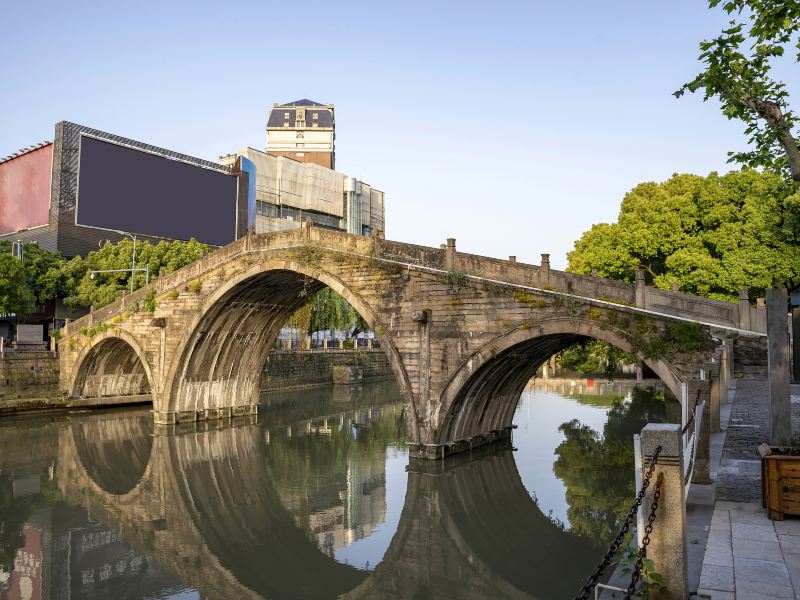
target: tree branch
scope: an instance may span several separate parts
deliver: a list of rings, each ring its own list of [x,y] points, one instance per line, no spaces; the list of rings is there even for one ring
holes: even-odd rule
[[[796,181],[800,181],[800,149],[797,142],[792,135],[787,125],[779,105],[775,102],[745,96],[741,98],[744,105],[755,112],[769,124],[776,132],[778,140],[783,147],[787,156],[792,179]]]

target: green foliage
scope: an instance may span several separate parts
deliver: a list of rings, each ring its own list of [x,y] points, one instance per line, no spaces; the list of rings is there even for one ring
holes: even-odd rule
[[[101,249],[89,253],[85,258],[75,257],[63,266],[65,285],[68,292],[65,302],[71,309],[92,306],[98,308],[117,300],[125,290],[130,289],[131,272],[105,273],[98,273],[93,280],[89,272],[93,270],[130,269],[132,264],[133,242],[127,238],[116,244],[106,243]],[[151,276],[165,275],[197,260],[210,251],[208,247],[193,239],[188,242],[175,241],[171,242],[162,241],[156,244],[138,241],[136,245],[136,268],[142,268],[149,264]],[[145,272],[133,273],[134,289],[141,287],[145,284]]]
[[[650,592],[655,591],[664,584],[664,577],[656,570],[654,560],[645,558],[642,562],[642,567],[640,573],[640,585],[634,596],[646,600],[650,599]],[[621,572],[628,577],[632,574],[639,557],[639,549],[635,546],[629,546],[626,551],[613,562],[621,567]]]
[[[594,540],[598,548],[606,548],[617,532],[634,498],[633,447],[630,436],[639,432],[647,423],[672,422],[680,419],[680,404],[673,399],[665,403],[663,394],[635,387],[631,392],[631,401],[627,404],[621,395],[610,410],[602,435],[575,419],[559,427],[565,439],[555,450],[554,474],[565,483],[569,522],[573,532]]]
[[[798,118],[789,107],[789,96],[784,83],[771,77],[772,67],[783,59],[786,50],[793,47],[795,64],[800,61],[800,3],[788,1],[760,0],[709,0],[709,8],[720,7],[733,18],[718,37],[701,42],[699,60],[705,65],[702,72],[674,93],[679,98],[686,92],[702,92],[705,100],[713,98],[719,101],[723,116],[743,122],[751,149],[745,152],[729,152],[730,160],[753,167],[763,167],[800,181],[800,152],[797,145]]]
[[[287,326],[297,328],[300,332],[304,332],[309,335],[316,331],[335,330],[348,332],[353,336],[369,329],[362,316],[343,298],[331,289],[326,287],[311,295],[306,303],[292,314],[287,322]]]
[[[588,339],[565,348],[561,353],[560,366],[567,369],[583,373],[603,373],[608,379],[612,379],[617,370],[618,364],[623,363],[631,364],[636,362],[636,357],[608,343],[593,339]]]
[[[202,282],[198,279],[190,281],[187,285],[188,291],[196,295],[200,293],[202,289]]]
[[[466,274],[462,269],[454,268],[447,271],[446,277],[451,287],[451,292],[455,293],[459,291],[467,282],[467,278]]]
[[[28,279],[23,264],[9,253],[0,253],[0,314],[13,313],[22,319],[34,310],[35,297],[29,286]]]
[[[65,262],[60,255],[41,248],[36,244],[24,244],[24,259],[22,263],[11,255],[12,243],[7,241],[0,241],[0,293],[0,313],[13,312],[23,318],[32,312],[37,305],[63,296],[65,291],[65,279],[62,269]]]
[[[520,291],[515,291],[511,294],[514,300],[522,304],[526,304],[531,309],[538,309],[550,307],[550,303],[532,294]]]
[[[694,175],[675,175],[666,182],[640,184],[624,197],[617,223],[595,225],[575,243],[575,249],[568,254],[568,271],[587,274],[596,268],[601,276],[632,282],[637,268],[645,269],[648,283],[667,290],[675,281],[683,292],[735,302],[739,289],[750,289],[754,295],[779,283],[793,290],[800,288],[800,186],[785,182],[780,176],[745,170],[720,176],[713,172],[706,178]]]
[[[147,292],[144,299],[143,303],[143,307],[145,312],[153,312],[157,309],[157,304],[155,300],[155,289],[150,288]]]

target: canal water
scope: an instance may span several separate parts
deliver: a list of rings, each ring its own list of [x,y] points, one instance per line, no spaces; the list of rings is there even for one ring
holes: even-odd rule
[[[633,495],[632,435],[650,421],[679,421],[679,403],[664,397],[663,388],[583,379],[552,380],[527,388],[516,412],[513,446],[476,451],[441,462],[410,461],[406,450],[402,402],[392,382],[285,392],[266,397],[261,415],[228,423],[203,423],[156,436],[148,409],[140,408],[0,420],[0,599],[249,598],[570,598],[590,573],[616,531]]]

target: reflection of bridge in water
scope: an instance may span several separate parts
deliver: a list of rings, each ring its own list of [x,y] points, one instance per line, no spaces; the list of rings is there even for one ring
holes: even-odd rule
[[[360,515],[364,520],[385,518],[385,466],[387,443],[402,440],[402,430],[390,429],[403,419],[394,405],[385,405],[346,414],[335,405],[327,417],[309,418],[310,428],[296,420],[275,418],[269,429],[244,417],[229,425],[211,424],[165,436],[150,436],[150,416],[119,413],[82,418],[60,432],[56,478],[66,501],[83,506],[142,552],[152,555],[163,571],[173,573],[208,597],[326,598],[425,597],[500,598],[563,597],[574,591],[575,583],[592,567],[597,554],[588,541],[564,532],[538,509],[520,480],[511,450],[431,464],[414,461],[408,472],[408,488],[400,522],[382,561],[373,572],[338,562],[322,550],[324,536],[317,530],[326,511],[353,512],[352,507],[342,508],[348,493],[374,504]],[[334,494],[335,482],[316,479],[320,488],[299,494],[291,479],[308,468],[294,447],[320,445],[312,462],[339,455],[351,474],[358,469],[363,475],[353,489]],[[327,420],[329,428],[341,429],[346,435],[307,435]],[[290,406],[285,416],[294,417],[305,409]],[[362,523],[361,534],[368,532],[372,523]],[[357,523],[341,523],[356,530]]]

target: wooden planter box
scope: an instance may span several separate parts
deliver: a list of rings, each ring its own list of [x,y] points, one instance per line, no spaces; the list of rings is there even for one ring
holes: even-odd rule
[[[764,444],[758,448],[762,458],[762,504],[767,510],[769,518],[773,520],[783,520],[785,514],[800,515],[800,456],[781,454],[782,448],[768,446]]]

